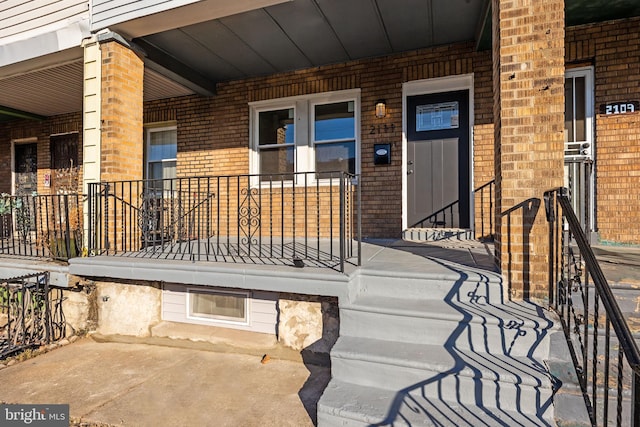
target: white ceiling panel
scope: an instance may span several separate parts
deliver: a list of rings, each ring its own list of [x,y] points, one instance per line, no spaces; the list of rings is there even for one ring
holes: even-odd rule
[[[185,96],[193,94],[194,92],[175,82],[146,67],[144,75],[144,82],[143,86],[144,94],[144,101],[148,101],[167,98]]]
[[[82,110],[83,67],[81,60],[10,77],[0,79],[0,105],[43,116],[48,116],[80,111]]]

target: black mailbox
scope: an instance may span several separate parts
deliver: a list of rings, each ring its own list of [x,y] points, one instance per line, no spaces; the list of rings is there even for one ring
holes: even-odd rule
[[[391,159],[390,154],[391,156],[391,144],[374,144],[374,165],[387,165],[391,163]]]

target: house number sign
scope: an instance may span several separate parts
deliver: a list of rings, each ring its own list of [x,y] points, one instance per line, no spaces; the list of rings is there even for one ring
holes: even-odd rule
[[[603,104],[600,107],[600,113],[608,115],[617,114],[621,114],[640,111],[640,101],[626,101],[622,102],[618,102]]]

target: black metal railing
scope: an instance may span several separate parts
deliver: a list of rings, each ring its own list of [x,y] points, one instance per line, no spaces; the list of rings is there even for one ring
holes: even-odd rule
[[[65,336],[66,324],[62,310],[62,290],[49,286],[49,272],[44,272],[13,278],[0,280],[0,360],[17,352],[49,343]]]
[[[492,239],[494,235],[494,214],[495,178],[474,190],[474,199],[476,216],[475,233],[477,239]],[[409,228],[440,228],[453,227],[457,226],[456,222],[460,201],[456,200],[422,219],[409,226]]]
[[[319,176],[315,173],[293,173],[287,174],[192,177],[158,180],[144,180],[95,183],[89,185],[89,252],[94,255],[113,255],[227,262],[261,262],[286,261],[298,266],[309,264],[336,267],[343,272],[346,260],[360,265],[360,192],[356,176],[342,172],[328,172]]]
[[[0,197],[0,254],[32,257],[51,258],[65,260],[80,255],[82,244],[82,210],[83,196],[78,194],[38,195],[11,196],[3,193]]]
[[[544,196],[550,243],[549,261],[549,297],[550,305],[560,317],[592,425],[625,425],[640,426],[640,354],[634,338],[589,244],[587,238],[573,209],[565,188],[547,191]]]

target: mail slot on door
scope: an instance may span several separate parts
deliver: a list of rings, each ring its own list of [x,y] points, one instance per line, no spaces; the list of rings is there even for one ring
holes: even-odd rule
[[[374,165],[387,165],[391,163],[390,150],[391,144],[374,144]]]

